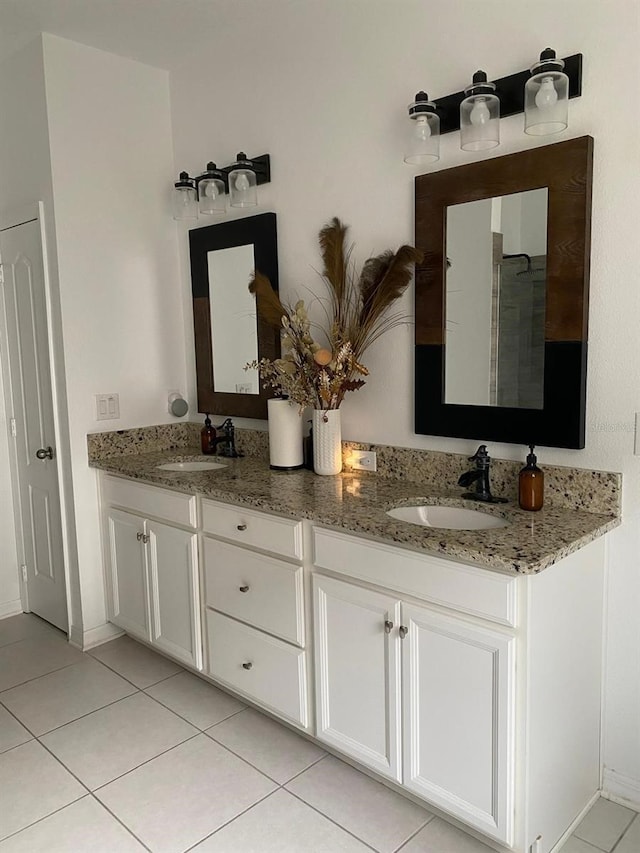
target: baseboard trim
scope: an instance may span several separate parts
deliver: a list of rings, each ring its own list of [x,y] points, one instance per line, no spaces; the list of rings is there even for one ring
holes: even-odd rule
[[[640,811],[640,780],[623,774],[611,769],[605,768],[603,774],[603,785],[602,796],[605,798],[624,806]]]
[[[124,634],[122,630],[109,622],[85,631],[72,627],[69,636],[69,643],[80,650],[85,651],[103,644]]]
[[[550,853],[560,853],[566,842],[602,794],[602,791],[596,791],[591,797],[584,807],[571,824],[550,850]]]
[[[0,619],[2,619],[21,614],[23,613],[23,608],[21,598],[0,603]]]

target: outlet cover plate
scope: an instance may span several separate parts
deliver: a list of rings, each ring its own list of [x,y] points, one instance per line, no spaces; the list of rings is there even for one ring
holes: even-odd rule
[[[377,468],[376,456],[376,452],[372,451],[360,451],[358,450],[353,452],[350,462],[351,468],[354,470],[361,470],[365,471],[376,472]]]

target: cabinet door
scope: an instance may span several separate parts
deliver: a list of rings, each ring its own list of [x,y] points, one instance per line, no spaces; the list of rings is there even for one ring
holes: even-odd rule
[[[505,632],[477,626],[427,609],[403,604],[403,625],[409,630],[403,642],[404,727],[404,783],[407,788],[463,821],[508,844],[512,844],[514,799],[514,711],[515,639]]]
[[[202,668],[200,617],[197,564],[197,538],[195,534],[158,522],[147,522],[148,540],[148,561],[151,609],[151,642],[172,656],[198,669]]]
[[[110,621],[129,633],[146,641],[150,639],[148,617],[148,592],[145,565],[145,548],[142,538],[144,531],[144,519],[119,510],[109,509],[107,513],[107,521],[109,548],[110,591],[109,614]]]
[[[395,597],[370,591],[348,583],[314,574],[315,659],[316,681],[317,737],[389,778],[400,781],[400,642],[398,635],[400,604]]]

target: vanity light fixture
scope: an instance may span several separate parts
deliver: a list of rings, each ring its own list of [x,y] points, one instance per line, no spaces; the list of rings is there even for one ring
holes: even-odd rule
[[[490,82],[477,76],[482,72],[476,72],[473,83],[465,90],[430,101],[424,92],[419,92],[414,103],[409,106],[409,114],[414,126],[404,160],[408,164],[420,165],[438,160],[438,136],[432,141],[435,123],[430,115],[437,120],[437,135],[461,130],[461,147],[465,150],[475,151],[484,150],[499,143],[499,118],[493,116],[490,100],[492,96],[499,100],[497,107],[502,118],[525,112],[525,133],[539,135],[558,132],[568,127],[567,112],[567,100],[582,95],[582,54],[575,54],[559,60],[552,49],[547,48],[540,54],[540,59],[533,67]],[[496,135],[492,142],[482,147],[470,147],[471,140],[478,142],[480,127],[495,129]],[[476,105],[475,95],[484,96],[487,100],[478,104],[473,120],[470,113]],[[467,115],[465,102],[475,98]],[[477,91],[478,86],[486,86],[486,92]],[[429,156],[429,144],[436,153]],[[489,112],[489,121],[484,106]]]
[[[187,171],[180,172],[179,179],[174,185],[173,202],[173,219],[178,220],[188,220],[197,219],[199,215],[221,215],[226,213],[226,197],[229,193],[231,206],[248,207],[257,205],[257,186],[270,182],[270,154],[265,154],[249,159],[244,152],[240,152],[232,165],[218,168],[213,161],[209,161],[204,172],[192,178]]]
[[[439,159],[440,120],[434,104],[430,101],[426,92],[420,90],[415,97],[415,101],[408,106],[408,111],[411,124],[404,160],[407,164],[418,165],[433,162]]]
[[[471,85],[464,90],[466,96],[460,105],[460,146],[462,150],[471,151],[481,151],[490,149],[500,144],[500,101],[495,93],[496,85],[487,81],[487,74],[483,71],[479,70],[474,73]]]
[[[524,97],[524,111],[525,117],[524,132],[530,135],[547,135],[563,131],[568,125],[568,103],[569,79],[564,70],[565,64],[563,60],[556,58],[556,51],[547,47],[540,55],[540,59],[530,69],[532,76],[526,81]]]

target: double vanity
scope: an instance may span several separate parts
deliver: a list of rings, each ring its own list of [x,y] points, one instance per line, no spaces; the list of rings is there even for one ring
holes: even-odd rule
[[[456,491],[406,479],[351,473],[321,478],[307,471],[274,473],[262,457],[205,460],[182,448],[151,453],[93,454],[91,464],[100,469],[109,619],[128,633],[261,708],[487,840],[518,853],[549,852],[599,790],[604,534],[620,522],[611,503],[602,513],[550,504],[539,514],[526,513],[512,504],[478,508],[459,499]],[[436,506],[459,526],[461,508],[501,525],[485,529],[446,529],[424,525],[424,515]],[[198,471],[203,460],[224,467]]]

